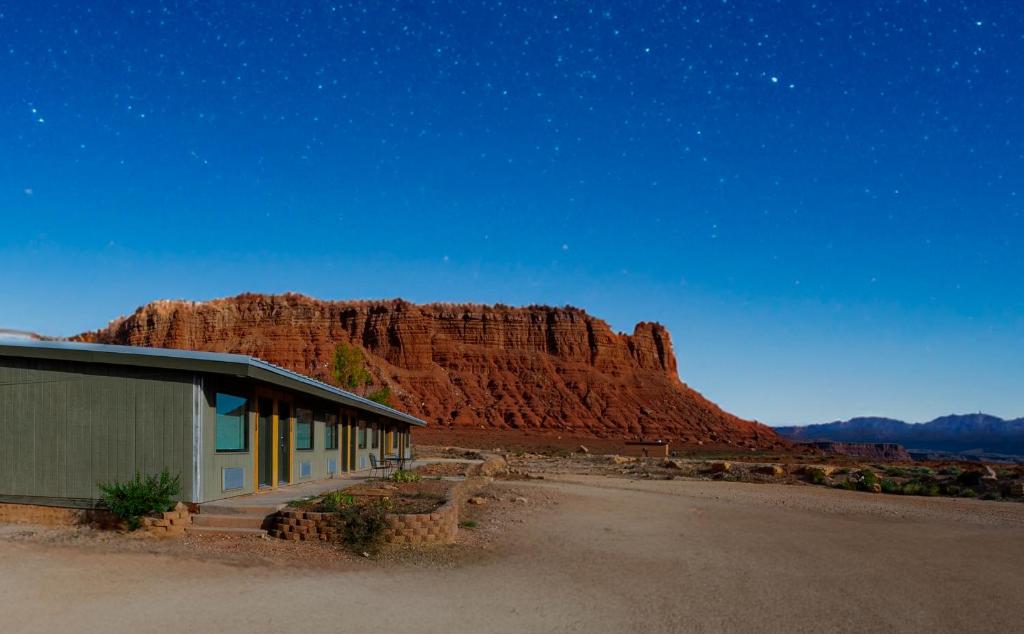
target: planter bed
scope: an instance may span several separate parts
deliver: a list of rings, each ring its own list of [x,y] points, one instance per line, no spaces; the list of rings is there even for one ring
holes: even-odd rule
[[[444,481],[421,481],[413,483],[380,482],[361,484],[341,491],[342,496],[352,496],[351,505],[372,504],[379,500],[387,500],[389,512],[385,516],[386,527],[383,534],[384,542],[395,544],[454,543],[458,531],[459,509],[467,483]],[[324,506],[322,497],[278,512],[269,533],[272,537],[296,541],[335,541],[339,538],[338,513]]]

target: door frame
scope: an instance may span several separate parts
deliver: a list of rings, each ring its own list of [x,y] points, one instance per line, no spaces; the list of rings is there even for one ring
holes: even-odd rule
[[[271,481],[269,488],[274,489],[280,486],[294,483],[294,462],[292,458],[294,443],[294,396],[288,392],[262,387],[258,387],[253,390],[253,401],[255,405],[255,431],[253,481],[254,491],[260,491],[259,474],[261,452],[259,447],[260,423],[260,414],[259,407],[261,398],[270,399],[272,403],[271,428],[271,436],[275,443],[275,450],[271,454]],[[289,470],[287,482],[281,482],[279,475],[280,437],[280,406],[282,402],[289,404],[289,418],[283,423],[288,425],[288,442]]]

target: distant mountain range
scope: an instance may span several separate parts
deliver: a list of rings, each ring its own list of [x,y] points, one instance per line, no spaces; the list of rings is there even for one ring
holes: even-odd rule
[[[913,424],[894,419],[877,417],[863,417],[823,424],[775,427],[775,432],[788,439],[799,442],[824,441],[882,443],[897,443],[912,451],[973,452],[1014,455],[1024,455],[1024,418],[1009,420],[986,414],[975,414],[942,416],[926,423]]]

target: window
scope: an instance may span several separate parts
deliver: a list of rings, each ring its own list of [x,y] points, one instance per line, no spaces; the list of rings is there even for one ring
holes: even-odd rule
[[[372,444],[371,448],[375,449],[379,448],[380,444],[380,440],[379,435],[380,431],[377,424],[375,422],[372,427]]]
[[[358,449],[366,449],[367,445],[367,433],[366,426],[365,422],[360,421],[358,429]]]
[[[338,428],[337,415],[329,414],[326,415],[325,434],[325,450],[331,450],[338,449]]]
[[[397,451],[399,447],[399,437],[401,432],[397,428],[392,431],[391,438],[392,441],[391,446],[391,450]]]
[[[296,408],[296,450],[309,450],[313,449],[313,415],[312,411],[307,409]]]
[[[215,426],[216,442],[215,446],[217,452],[244,452],[248,450],[248,425],[246,421],[247,407],[247,398],[221,393],[216,393],[215,397],[216,417]]]

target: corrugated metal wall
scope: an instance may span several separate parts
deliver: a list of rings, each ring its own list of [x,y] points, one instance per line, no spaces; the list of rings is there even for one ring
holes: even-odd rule
[[[158,473],[163,467],[181,476],[183,498],[188,499],[191,490],[192,375],[151,369],[30,359],[4,358],[0,360],[0,495],[73,499],[96,499],[100,494],[96,483],[130,479],[137,470],[143,473]]]

